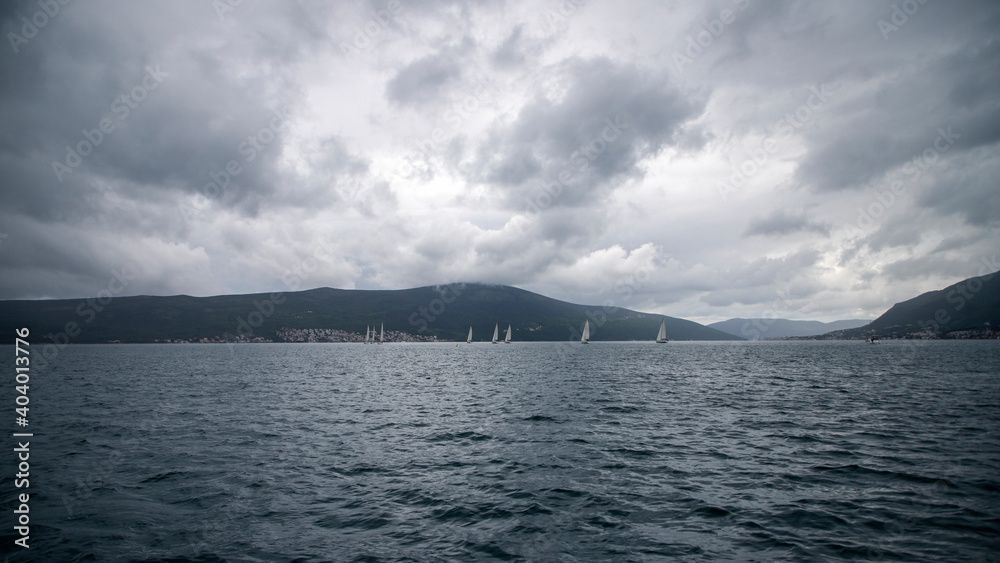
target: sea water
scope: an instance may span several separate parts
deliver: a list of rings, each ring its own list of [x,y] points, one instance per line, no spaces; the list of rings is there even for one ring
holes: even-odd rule
[[[9,450],[3,457],[3,550],[14,561],[553,561],[996,560],[1000,555],[1000,342],[996,341],[885,342],[876,346],[858,342],[458,344],[71,345],[46,370],[32,374],[30,422],[31,442],[30,550],[13,546],[16,460]],[[13,374],[1,397],[14,418]]]

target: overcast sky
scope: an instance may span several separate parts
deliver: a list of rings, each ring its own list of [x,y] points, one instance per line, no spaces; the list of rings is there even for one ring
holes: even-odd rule
[[[139,2],[38,0],[1,3],[3,44],[0,49],[0,299],[71,298],[97,295],[117,274],[128,282],[121,295],[210,295],[314,288],[395,289],[463,281],[508,284],[574,302],[615,305],[705,322],[759,316],[825,320],[876,317],[897,301],[997,268],[1000,196],[1000,3],[990,0],[732,1],[464,1],[276,2],[225,0]]]

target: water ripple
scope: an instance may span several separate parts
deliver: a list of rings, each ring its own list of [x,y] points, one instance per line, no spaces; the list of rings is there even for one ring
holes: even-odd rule
[[[933,342],[915,351],[890,341],[877,347],[851,342],[737,343],[632,343],[476,345],[268,345],[222,346],[70,346],[32,390],[32,412],[39,415],[33,447],[32,557],[14,553],[10,560],[113,561],[541,561],[997,560],[1000,536],[1000,352],[992,342]],[[7,481],[3,509],[12,511],[13,490]]]

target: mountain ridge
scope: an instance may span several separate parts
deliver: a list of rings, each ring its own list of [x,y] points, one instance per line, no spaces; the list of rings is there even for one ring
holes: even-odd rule
[[[807,320],[794,320],[773,318],[734,318],[705,325],[730,334],[751,340],[774,338],[788,338],[816,336],[835,331],[861,327],[869,323],[869,320],[854,319],[826,322]]]
[[[13,343],[15,328],[28,325],[35,341],[87,343],[179,341],[282,341],[278,333],[284,329],[324,334],[364,335],[367,326],[383,326],[397,338],[409,334],[413,339],[464,340],[471,324],[475,335],[492,335],[494,325],[513,325],[514,340],[541,341],[578,340],[585,320],[590,319],[592,340],[654,340],[661,319],[666,320],[669,338],[679,340],[737,340],[741,338],[684,319],[639,312],[624,308],[582,305],[561,301],[512,286],[470,283],[418,287],[398,290],[359,290],[316,288],[302,291],[195,297],[186,295],[164,296],[138,296],[52,300],[20,300],[0,301],[0,342]]]
[[[1000,326],[1000,276],[998,271],[965,279],[941,289],[926,292],[908,300],[897,303],[869,324],[858,328],[832,332],[822,336],[829,339],[851,339],[872,336],[883,338],[975,338],[992,337]]]

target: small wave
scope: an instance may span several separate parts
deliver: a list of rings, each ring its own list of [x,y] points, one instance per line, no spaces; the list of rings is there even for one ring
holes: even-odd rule
[[[621,448],[617,448],[608,451],[611,453],[619,454],[631,457],[651,457],[657,455],[658,452],[651,450],[643,449]]]
[[[348,468],[329,467],[331,471],[340,475],[349,477],[370,474],[378,474],[385,473],[389,471],[387,468],[379,466],[361,464]]]
[[[484,505],[477,507],[473,507],[459,505],[446,508],[440,508],[432,511],[433,518],[442,521],[456,521],[470,522],[484,519],[503,518],[508,518],[513,515],[509,512],[494,505]]]
[[[518,515],[522,516],[543,515],[553,514],[553,511],[546,507],[537,503],[533,503],[518,512]]]
[[[552,496],[574,498],[582,497],[587,495],[588,493],[584,491],[580,491],[572,489],[558,488],[552,488],[545,491]]]
[[[871,468],[856,464],[846,464],[848,465],[834,466],[818,465],[811,468],[821,472],[869,475],[898,479],[905,481],[927,484],[934,484],[951,488],[957,487],[954,483],[944,478],[921,475],[899,471],[891,471]]]
[[[549,416],[541,415],[534,415],[529,417],[521,419],[525,421],[536,422],[561,422]]]
[[[784,512],[778,513],[775,519],[795,529],[818,529],[827,530],[850,525],[847,521],[840,516],[820,510],[808,510],[796,507]]]
[[[508,552],[493,542],[483,544],[472,544],[468,546],[475,551],[477,551],[489,556],[490,558],[502,560],[512,560],[516,558],[516,556]]]
[[[642,409],[636,407],[628,406],[609,406],[600,408],[601,412],[620,413],[631,413],[640,412]]]
[[[183,471],[168,471],[170,472],[160,473],[152,477],[150,477],[140,482],[141,483],[147,483],[158,482],[170,479],[177,477],[181,477],[189,474]]]
[[[730,511],[720,507],[712,506],[707,506],[695,510],[695,513],[700,515],[707,516],[713,518],[719,518],[731,515]]]
[[[356,518],[341,519],[335,516],[327,516],[316,521],[317,526],[328,529],[341,529],[350,528],[366,530],[373,530],[383,527],[392,523],[390,519],[380,516],[368,516]]]
[[[608,529],[622,528],[626,527],[623,523],[610,520],[602,516],[593,516],[586,519],[585,522],[590,525]]]
[[[976,487],[989,492],[995,493],[1000,492],[1000,486],[998,483],[991,481],[975,481],[970,484]],[[952,486],[956,486],[949,481],[948,483]]]
[[[444,442],[465,440],[476,441],[492,440],[494,438],[491,436],[472,431],[467,431],[463,432],[448,432],[436,434],[426,439],[429,442]]]

